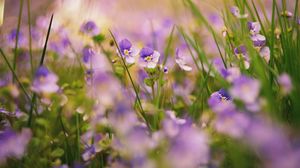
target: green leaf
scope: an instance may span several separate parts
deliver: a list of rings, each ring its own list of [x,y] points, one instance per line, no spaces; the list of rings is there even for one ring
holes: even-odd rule
[[[53,151],[52,151],[50,155],[53,157],[60,157],[64,154],[64,150],[60,148],[57,148]]]
[[[154,84],[154,82],[152,78],[146,78],[145,77],[144,82],[147,86],[152,87]]]
[[[100,35],[97,35],[92,38],[95,43],[100,43],[104,41],[105,40],[105,36],[102,34],[98,34]]]

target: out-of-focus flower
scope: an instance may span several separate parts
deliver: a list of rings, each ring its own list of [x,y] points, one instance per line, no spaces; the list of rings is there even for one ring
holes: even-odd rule
[[[182,70],[187,71],[191,71],[192,69],[193,68],[188,65],[187,64],[185,60],[184,56],[180,55],[180,50],[178,49],[176,49],[176,56],[175,61],[179,66]]]
[[[250,67],[250,63],[249,58],[247,54],[247,50],[245,46],[244,45],[240,45],[242,46],[237,47],[234,49],[234,53],[237,57],[238,59],[242,60],[246,69],[248,69]]]
[[[208,98],[208,103],[211,109],[215,112],[221,114],[225,112],[226,112],[230,111],[235,110],[235,106],[232,101],[232,99],[228,92],[224,89],[220,89],[219,91],[212,93],[209,99]]]
[[[7,158],[12,157],[14,157],[20,159],[23,155],[26,149],[26,147],[31,138],[32,134],[30,130],[31,129],[22,129],[21,133],[17,133],[12,130],[8,129],[7,130],[1,131],[0,134],[0,163],[1,163],[5,162]]]
[[[260,34],[256,34],[251,36],[251,40],[253,41],[253,45],[256,47],[261,47],[265,45],[266,43],[266,37]]]
[[[163,122],[163,129],[165,133],[167,136],[172,137],[176,136],[179,132],[181,125],[185,124],[187,120],[183,119],[176,118],[174,111],[166,111],[166,118]]]
[[[93,61],[91,60],[92,58],[95,54],[94,50],[92,48],[88,46],[87,46],[83,48],[82,51],[82,58],[83,62],[89,66],[90,61]]]
[[[237,6],[233,6],[230,8],[230,12],[236,17],[240,19],[247,18],[248,16],[248,14],[242,14],[241,15],[240,10]]]
[[[248,22],[248,28],[250,32],[252,35],[259,34],[260,30],[261,30],[261,26],[260,26],[259,22]]]
[[[155,68],[159,60],[160,54],[160,53],[156,51],[151,48],[147,47],[145,47],[141,49],[140,54],[140,65],[143,67],[151,68]]]
[[[205,166],[208,162],[209,158],[209,154],[208,137],[202,132],[196,128],[195,128],[191,126],[183,126],[181,129],[179,134],[172,139],[171,140],[170,148],[167,155],[168,159],[173,161],[168,163],[174,168],[187,168],[200,167]]]
[[[239,112],[231,111],[225,111],[219,116],[218,116],[216,121],[215,122],[215,127],[217,131],[222,133],[230,135],[231,137],[238,138],[242,138],[245,133],[245,132],[249,125],[250,121],[248,117],[244,114]]]
[[[251,103],[250,104],[255,102],[259,94],[260,90],[260,84],[258,80],[254,79],[244,76],[240,76],[240,77],[234,80],[232,88],[230,90],[230,95],[234,98],[242,100],[242,101],[247,104]]]
[[[14,30],[11,30],[9,34],[7,36],[7,41],[9,45],[9,46],[14,47],[17,36],[17,29],[12,29]],[[26,40],[25,36],[21,30],[19,30],[18,37],[18,44],[19,48],[20,46],[22,47],[26,44]]]
[[[96,154],[97,153],[101,151],[102,149],[99,144],[99,142],[102,138],[101,134],[93,134],[93,132],[91,131],[89,131],[82,135],[81,139],[86,145],[85,149],[82,155],[82,159],[85,161],[87,161],[93,158]]]
[[[138,49],[132,46],[132,44],[128,39],[124,39],[119,42],[119,46],[121,51],[121,56],[125,59],[128,64],[133,64],[135,61],[135,56],[138,55]]]
[[[268,64],[270,60],[270,51],[269,47],[265,46],[266,47],[262,47],[260,50],[260,54],[263,59],[264,57],[264,59]]]
[[[291,18],[293,15],[293,13],[289,11],[286,10],[286,11],[281,12],[281,15],[284,17]]]
[[[281,74],[278,78],[278,83],[279,83],[282,94],[286,95],[290,93],[292,89],[293,85],[292,87],[292,82],[288,74],[286,73]]]
[[[36,72],[34,80],[32,86],[32,90],[37,93],[48,94],[53,93],[58,91],[59,87],[57,84],[58,78],[55,74],[49,71],[46,67],[42,66],[41,67],[40,66]]]
[[[85,34],[90,36],[94,36],[100,33],[100,29],[98,27],[95,22],[91,21],[88,21],[84,23],[81,26],[80,31]]]

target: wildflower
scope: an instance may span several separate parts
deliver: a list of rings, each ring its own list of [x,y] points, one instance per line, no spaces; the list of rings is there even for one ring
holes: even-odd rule
[[[85,161],[87,161],[95,157],[95,156],[97,152],[94,146],[89,146],[91,147],[87,147],[82,155],[82,159]]]
[[[175,61],[179,66],[182,70],[187,71],[191,71],[192,69],[192,67],[188,66],[183,56],[181,55],[180,54],[180,50],[178,49],[176,49],[176,57]]]
[[[250,32],[250,34],[255,35],[255,34],[259,34],[260,30],[261,30],[261,26],[260,26],[259,22],[248,22],[248,28]]]
[[[219,91],[212,93],[209,99],[208,98],[208,103],[211,109],[216,113],[223,113],[225,112],[234,110],[235,108],[234,104],[232,103],[232,99],[228,92],[224,89],[220,89]]]
[[[263,59],[264,57],[264,60],[268,63],[270,59],[270,51],[269,47],[265,46],[266,47],[262,47],[260,50],[260,54]]]
[[[225,27],[223,27],[221,32],[223,37],[226,37],[228,33],[228,31],[227,27],[223,26]]]
[[[237,67],[231,67],[227,69],[224,74],[224,78],[229,82],[232,82],[233,81],[241,75],[240,69]]]
[[[14,30],[11,30],[9,34],[7,36],[7,40],[10,46],[12,47],[16,44],[15,43],[17,36],[17,29],[12,29]],[[18,46],[24,46],[26,44],[26,40],[25,36],[21,30],[20,30],[18,34]]]
[[[30,129],[21,129],[23,130],[19,133],[14,132],[13,130],[7,129],[5,130],[0,132],[0,149],[1,147],[0,154],[0,163],[1,163],[5,162],[7,158],[14,157],[18,159],[20,159],[23,155],[26,149],[26,147],[30,140],[32,135]]]
[[[99,29],[95,23],[96,22],[90,21],[86,21],[88,22],[83,23],[80,29],[81,32],[85,34],[90,36],[94,36],[98,34],[99,34],[100,30]]]
[[[230,90],[230,96],[231,94],[233,98],[236,98],[242,100],[244,103],[249,104],[254,103],[256,100],[259,94],[260,89],[260,85],[259,81],[256,80],[245,76],[240,76],[240,77],[234,80],[233,82],[233,86]]]
[[[159,60],[160,54],[160,53],[156,51],[151,48],[147,47],[145,47],[141,49],[140,54],[140,62],[141,66],[149,68],[155,68]]]
[[[281,12],[281,15],[284,17],[291,18],[293,15],[293,13],[289,11],[286,10],[286,11]]]
[[[245,46],[243,45],[240,46],[235,48],[234,50],[234,54],[236,55],[238,59],[243,60],[245,68],[248,69],[250,67],[250,63],[249,59],[247,55],[247,50]]]
[[[127,39],[124,39],[119,42],[119,46],[121,51],[121,56],[125,59],[128,64],[133,64],[135,62],[135,58],[134,57],[138,54],[138,50],[132,46],[131,42]]]
[[[94,50],[90,47],[88,46],[87,46],[83,48],[82,52],[83,58],[82,56],[83,61],[85,64],[89,64],[92,58],[95,54]]]
[[[253,45],[256,47],[261,47],[265,45],[266,43],[266,37],[260,34],[256,34],[251,36],[251,40],[253,41]]]
[[[186,120],[182,119],[176,118],[174,111],[166,111],[166,118],[163,122],[163,129],[165,133],[167,136],[172,137],[176,136],[179,132],[181,126],[186,123]]]
[[[286,73],[281,74],[278,78],[278,82],[280,86],[281,90],[281,92],[285,95],[289,94],[291,92],[292,88],[292,82],[288,74]]]
[[[42,93],[48,94],[52,93],[57,92],[59,88],[57,84],[58,78],[55,74],[49,71],[46,67],[42,66],[40,67],[39,67],[35,75],[35,77],[32,86],[32,90],[37,93]]]
[[[230,12],[236,17],[240,19],[247,18],[248,16],[248,14],[241,14],[239,8],[236,6],[234,6],[230,8]]]
[[[227,111],[222,114],[218,116],[216,121],[215,122],[215,127],[217,131],[222,133],[230,135],[232,137],[236,138],[240,138],[244,136],[245,132],[248,127],[250,123],[250,120],[247,115],[244,114],[239,112],[233,111]]]
[[[163,70],[164,73],[167,74],[169,72],[168,67],[164,67]]]
[[[196,128],[189,126],[184,126],[180,131],[178,135],[171,139],[170,148],[167,154],[168,160],[172,160],[172,162],[169,162],[171,167],[176,168],[181,168],[185,167],[187,168],[198,167],[201,165],[206,165],[208,162],[209,157],[209,153],[208,138],[205,133],[202,132]]]
[[[222,102],[230,101],[231,99],[231,97],[228,92],[224,89],[220,89],[219,91],[212,93],[212,94],[209,99],[208,102],[209,105],[212,106],[213,106]]]

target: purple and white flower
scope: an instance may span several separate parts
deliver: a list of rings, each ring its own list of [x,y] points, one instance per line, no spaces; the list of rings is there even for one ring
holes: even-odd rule
[[[278,78],[278,83],[279,83],[282,94],[286,95],[290,93],[293,87],[292,84],[292,82],[289,75],[286,73],[281,74]]]
[[[133,47],[131,42],[127,39],[124,39],[119,42],[119,46],[121,51],[121,56],[125,59],[128,64],[133,64],[135,61],[135,56],[137,56],[139,51],[138,50],[137,48]]]
[[[0,163],[1,163],[5,162],[7,158],[14,157],[18,159],[19,159],[23,156],[27,146],[31,138],[32,134],[30,129],[25,129],[25,128],[19,133],[17,133],[12,130],[8,129],[0,132]]]
[[[36,72],[34,80],[31,88],[34,92],[44,94],[48,94],[56,92],[59,90],[59,86],[57,85],[58,77],[53,73],[49,71],[46,67],[42,66],[41,67],[40,66]]]
[[[242,14],[241,15],[240,10],[237,6],[233,6],[230,8],[230,12],[236,17],[240,19],[243,19],[248,17],[248,14]]]
[[[259,22],[248,22],[248,28],[250,32],[250,34],[255,35],[255,34],[259,34],[260,30],[261,30],[261,26],[260,26]]]
[[[269,47],[265,46],[266,47],[262,47],[260,50],[260,54],[263,59],[268,63],[269,63],[270,59],[270,51]]]
[[[230,94],[232,97],[243,101],[244,103],[249,104],[255,103],[255,101],[256,101],[260,91],[260,84],[258,80],[244,76],[240,76],[240,77],[234,80],[232,88],[229,90]]]
[[[155,68],[156,67],[160,57],[160,53],[156,51],[151,48],[147,47],[145,47],[141,49],[140,54],[140,65],[143,67],[151,68]]]
[[[176,56],[175,61],[179,66],[182,70],[187,71],[191,71],[192,69],[192,67],[188,65],[187,64],[185,59],[184,56],[180,55],[180,50],[178,49],[176,49]]]
[[[81,25],[80,32],[84,33],[85,34],[90,36],[94,36],[100,33],[100,29],[98,27],[95,22],[91,21],[88,21],[86,22]]]

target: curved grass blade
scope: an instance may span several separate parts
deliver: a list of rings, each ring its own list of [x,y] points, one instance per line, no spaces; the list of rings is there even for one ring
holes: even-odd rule
[[[136,95],[137,101],[140,107],[140,113],[138,113],[140,116],[145,122],[149,130],[152,131],[151,125],[150,124],[147,118],[144,110],[143,109],[141,101],[139,96],[138,91],[133,81],[132,77],[130,73],[123,57],[121,55],[121,59],[124,67],[129,77],[131,83],[133,87],[134,91]],[[111,30],[109,30],[109,34],[110,33],[117,48],[119,53],[122,53],[120,48],[117,42],[116,41],[115,37]]]

